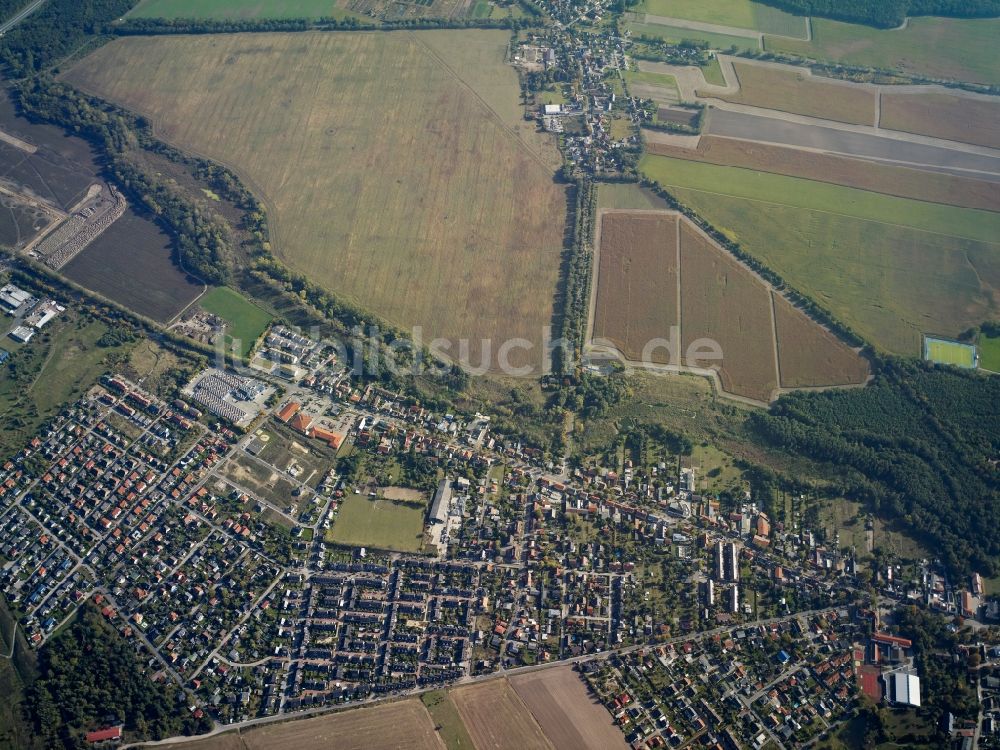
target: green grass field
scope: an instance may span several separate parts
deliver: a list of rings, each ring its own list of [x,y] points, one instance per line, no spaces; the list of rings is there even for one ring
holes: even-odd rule
[[[675,76],[669,74],[635,71],[624,71],[623,76],[625,81],[629,88],[629,92],[634,96],[655,98],[659,96],[656,90],[660,90],[664,99],[673,102],[680,102],[680,95]],[[654,87],[655,91],[650,91],[649,87]],[[633,87],[637,93],[633,94]]]
[[[357,547],[362,546],[404,552],[417,552],[422,548],[425,505],[408,502],[387,500],[383,498],[353,493],[344,498],[332,527],[326,534],[327,541],[343,545]]]
[[[161,135],[174,144],[232,166],[266,205],[275,253],[285,263],[346,301],[407,331],[420,325],[423,338],[470,339],[470,362],[478,365],[481,339],[499,342],[518,337],[537,342],[532,352],[514,351],[511,364],[540,363],[543,327],[552,322],[564,235],[567,190],[552,179],[561,162],[553,138],[523,118],[517,72],[505,62],[509,32],[468,30],[389,33],[251,34],[121,38],[85,57],[66,77],[76,85],[151,117]],[[492,344],[494,365],[499,343]]]
[[[677,87],[677,82],[675,77],[671,75],[662,73],[635,71],[624,71],[623,75],[627,83],[640,83],[671,88],[676,91]]]
[[[676,196],[802,292],[808,294],[883,351],[920,357],[922,332],[933,329],[949,336],[998,315],[994,296],[1000,288],[1000,245],[988,240],[999,235],[1000,214],[954,208],[804,180],[648,155],[640,164],[643,173],[665,185]]]
[[[726,81],[721,69],[721,66],[717,58],[713,56],[709,63],[701,68],[707,84],[711,85],[726,86]]]
[[[433,719],[439,735],[445,744],[447,750],[470,750],[475,747],[466,727],[447,691],[443,690],[434,690],[421,694],[421,700]]]
[[[659,16],[760,31],[770,34],[794,36],[805,38],[805,19],[768,6],[746,0],[644,0],[633,10]]]
[[[329,18],[360,17],[359,15],[339,8],[335,0],[211,0],[207,3],[203,0],[143,0],[129,13],[129,17],[144,18],[242,19],[269,18],[279,19],[300,18]]]
[[[1000,337],[992,337],[981,335],[977,343],[981,368],[993,372],[1000,373]]]
[[[976,363],[976,350],[974,346],[969,345],[958,342],[930,337],[925,337],[924,354],[924,359],[940,364],[947,364],[965,368],[974,368]]]
[[[952,19],[929,17],[910,18],[906,30],[880,30],[865,26],[823,19],[813,19],[813,40],[809,42],[771,36],[765,37],[765,47],[768,51],[792,53],[845,64],[876,67],[936,78],[943,78],[988,84],[1000,83],[1000,58],[996,54],[996,41],[1000,36],[1000,19]]]
[[[712,49],[727,50],[732,47],[739,49],[758,50],[759,46],[756,39],[719,33],[706,32],[666,25],[630,21],[625,24],[634,37],[644,36],[661,39],[672,42],[680,42],[686,40],[701,41],[707,43]]]
[[[58,318],[50,324],[27,345],[15,347],[10,359],[0,369],[0,458],[7,456],[21,447],[43,422],[55,415],[64,403],[80,397],[108,369],[105,363],[110,354],[127,352],[129,346],[100,347],[97,342],[109,330],[103,323],[70,315],[70,320],[65,322]],[[6,339],[3,347],[8,347],[10,340]]]
[[[217,287],[205,294],[198,302],[203,309],[224,319],[229,323],[226,335],[227,342],[240,341],[239,352],[240,356],[246,356],[256,341],[264,332],[272,320],[271,315],[247,301],[244,297],[227,287]]]

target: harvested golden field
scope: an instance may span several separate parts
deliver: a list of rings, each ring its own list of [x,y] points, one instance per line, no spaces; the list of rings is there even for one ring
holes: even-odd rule
[[[527,706],[556,750],[627,750],[629,746],[624,740],[624,736],[605,707],[591,695],[577,672],[570,665],[518,676],[512,679],[511,684]]]
[[[696,150],[662,143],[647,143],[648,153],[695,161],[745,168],[862,189],[900,197],[963,207],[1000,211],[1000,193],[995,183],[936,172],[927,172],[910,168],[886,165],[850,157],[709,135],[703,135]]]
[[[507,750],[512,747],[521,750],[553,750],[552,744],[548,741],[535,720],[505,677],[457,689],[451,692],[451,697],[474,743],[477,750]]]
[[[678,326],[677,215],[662,212],[604,211],[599,220],[598,280],[594,314],[593,337],[608,340],[630,360],[642,360],[644,347],[653,339],[668,338],[671,326]],[[661,347],[653,353],[653,361],[666,362],[670,359]]]
[[[685,353],[697,339],[707,339],[717,342],[722,354],[721,361],[687,362],[692,365],[717,368],[724,389],[731,393],[761,401],[769,401],[778,384],[771,308],[769,291],[759,279],[692,226],[688,221],[681,225],[681,298],[682,340]]]
[[[294,720],[177,745],[178,750],[281,750],[291,748],[298,750],[327,750],[334,747],[338,750],[445,750],[445,746],[438,736],[429,715],[421,702],[415,698],[403,701],[333,713],[314,718]]]
[[[993,97],[976,98],[940,93],[890,93],[882,95],[880,127],[988,147],[1000,148],[1000,102]]]
[[[542,326],[551,323],[566,213],[566,191],[552,180],[560,159],[551,136],[542,137],[520,116],[518,75],[504,61],[509,32],[466,30],[390,33],[245,34],[117,39],[85,58],[65,76],[76,86],[149,117],[161,137],[181,148],[227,164],[240,174],[267,206],[275,253],[286,263],[344,299],[404,329],[421,325],[424,338],[472,339],[473,362],[478,363],[479,339],[492,339],[494,356],[500,341],[520,336],[537,343],[525,360],[538,362]]]
[[[873,125],[876,111],[876,94],[872,88],[815,77],[807,73],[789,68],[733,61],[733,66],[739,81],[739,92],[723,94],[711,92],[698,92],[700,96],[711,96],[731,102],[853,124]]]
[[[789,388],[861,384],[866,381],[870,373],[869,363],[828,330],[817,324],[782,296],[772,293],[781,388]]]

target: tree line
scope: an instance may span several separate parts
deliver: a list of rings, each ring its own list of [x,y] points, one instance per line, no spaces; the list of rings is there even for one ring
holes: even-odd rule
[[[926,16],[930,15],[965,18],[990,17],[1000,16],[1000,0],[758,0],[763,3],[799,15],[816,16],[869,25],[879,28],[892,28],[900,26],[908,16]]]
[[[528,18],[472,19],[424,18],[404,19],[393,21],[380,21],[348,17],[344,18],[252,19],[200,19],[128,18],[114,25],[114,32],[123,35],[213,34],[226,33],[329,31],[443,29],[510,29],[514,30],[536,26],[538,22]]]
[[[572,363],[578,361],[583,349],[588,317],[593,255],[592,244],[597,202],[597,188],[591,180],[582,178],[575,181],[572,193],[574,204],[574,220],[572,241],[563,256],[560,335],[573,348],[569,351],[560,350],[553,363],[554,372],[558,375],[568,375]]]

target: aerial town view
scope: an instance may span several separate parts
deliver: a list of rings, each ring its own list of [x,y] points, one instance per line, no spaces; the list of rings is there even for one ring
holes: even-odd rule
[[[896,750],[1000,750],[1000,0],[0,0],[0,750],[171,748],[178,750]]]

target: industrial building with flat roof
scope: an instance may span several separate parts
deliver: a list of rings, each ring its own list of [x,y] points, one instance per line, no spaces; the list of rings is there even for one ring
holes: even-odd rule
[[[920,681],[917,675],[905,672],[883,674],[887,687],[886,694],[891,702],[901,705],[920,707]]]

